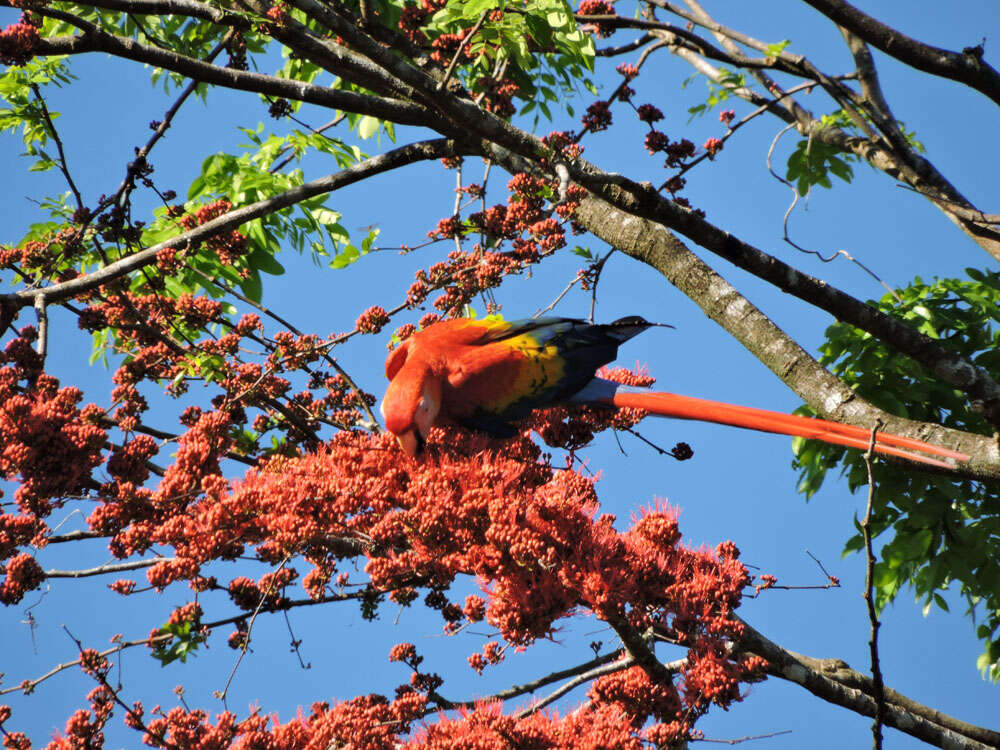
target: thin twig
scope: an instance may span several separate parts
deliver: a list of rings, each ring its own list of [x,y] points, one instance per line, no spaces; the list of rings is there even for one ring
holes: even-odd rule
[[[301,668],[304,670],[311,669],[311,664],[304,661],[301,654],[300,647],[302,640],[295,637],[287,610],[282,610],[282,612],[290,638],[290,643],[292,651],[296,654]]]
[[[514,719],[521,719],[538,712],[578,686],[604,675],[615,673],[632,667],[635,663],[634,657],[626,656],[626,658],[599,666],[569,680],[547,696],[516,714]]]
[[[610,251],[603,256],[593,267],[592,271],[593,277],[591,284],[591,299],[588,320],[593,325],[595,317],[597,288],[604,266],[617,248],[612,247]]]
[[[370,421],[370,429],[376,433],[381,433],[381,428],[379,423],[369,407],[360,388],[352,378],[329,352],[328,348],[319,350],[320,355],[337,373],[343,377],[353,392],[358,404]],[[253,300],[240,293],[237,289],[230,287],[195,270],[201,277],[229,293],[241,301],[254,307],[280,324],[297,336],[302,337],[303,332],[284,318],[261,303]]]
[[[576,276],[565,287],[550,304],[543,308],[538,309],[530,318],[536,319],[545,313],[551,311],[572,289],[575,286],[583,280],[583,272],[578,272]]]
[[[56,129],[39,88],[37,84],[32,83],[30,87],[40,109],[50,135],[55,143],[59,156],[59,167],[74,197],[78,209],[83,209],[82,197],[70,174],[62,141]]]
[[[80,664],[80,658],[70,661],[58,664],[47,672],[34,679],[27,679],[17,685],[0,689],[0,696],[16,692],[30,693],[39,684],[61,672]],[[287,601],[281,605],[281,611],[302,607],[362,598],[362,591],[345,594],[332,594],[316,599],[311,598]],[[135,646],[153,646],[171,639],[175,636],[170,633],[156,633],[158,634],[123,642],[98,653],[99,657],[107,656]],[[204,624],[203,627],[210,630],[219,627],[245,621],[248,613],[244,612]]]
[[[195,92],[200,81],[192,79],[165,113],[163,119],[157,122],[153,133],[144,145],[136,151],[136,159],[129,163],[127,173],[115,194],[106,204],[113,203],[123,207],[129,199],[129,195],[135,187],[135,179],[139,170],[145,163],[150,152],[167,131],[180,108],[191,95]],[[205,60],[210,63],[224,50],[235,33],[231,28],[208,54]]]
[[[121,707],[136,728],[145,733],[148,739],[152,740],[151,744],[156,744],[174,750],[180,750],[180,746],[168,740],[160,733],[154,732],[143,722],[141,714],[136,711],[136,707],[128,705],[120,696],[118,691],[109,683],[105,674],[100,669],[92,669],[87,672],[92,677],[110,693],[115,703]],[[63,624],[62,628],[75,644],[81,656],[77,663],[82,661],[84,650],[82,642]]]
[[[346,113],[342,113],[318,128],[313,128],[290,116],[288,118],[308,128],[313,134],[323,135],[325,131],[337,125],[347,117]],[[295,158],[295,154],[292,146],[286,145],[279,150],[275,157],[276,158],[289,151],[293,152],[280,161],[273,164],[269,169],[269,173],[277,173],[293,159]]]
[[[227,699],[228,691],[239,667],[249,648],[253,626],[257,617],[278,581],[278,575],[292,557],[287,554],[276,570],[266,591],[262,592],[260,599],[249,620],[239,655],[222,691],[216,693],[216,697],[220,699],[227,710],[229,709]]]
[[[771,161],[775,147],[783,135],[796,126],[796,122],[786,126],[775,136],[767,153],[766,162],[767,168],[774,178],[792,190],[793,198],[784,215],[782,227],[783,231],[783,240],[801,253],[816,255],[823,263],[829,263],[841,255],[862,269],[884,288],[902,305],[902,300],[896,291],[889,286],[882,278],[866,265],[852,256],[848,251],[842,249],[838,250],[828,257],[824,256],[821,252],[802,247],[791,239],[788,230],[788,224],[790,216],[798,202],[800,197],[797,187],[775,172],[771,165]]]
[[[696,741],[710,743],[734,745],[755,740],[771,738],[786,734],[790,734],[793,730],[781,730],[774,732],[760,735],[746,736],[734,739],[719,739],[701,738],[691,741]]]
[[[612,57],[634,51],[654,40],[654,38],[651,33],[646,33],[631,42],[619,46],[599,48],[593,53],[598,57]]]
[[[738,121],[729,126],[728,130],[719,140],[724,144],[739,130],[754,119],[775,108],[783,99],[804,91],[810,91],[814,88],[821,85],[819,81],[808,81],[783,91],[773,98],[769,99]],[[705,152],[689,162],[685,163],[680,169],[660,186],[657,190],[662,191],[672,179],[682,176],[700,163],[707,159],[711,161],[714,155],[710,152]]]
[[[874,720],[872,726],[873,750],[882,750],[882,729],[886,710],[884,684],[880,667],[878,647],[878,633],[881,624],[876,611],[873,593],[873,586],[875,559],[873,551],[871,531],[871,519],[875,488],[872,464],[877,433],[882,423],[877,423],[871,430],[868,449],[863,455],[867,469],[868,493],[865,515],[861,524],[866,552],[866,573],[864,598],[866,602],[870,626],[870,645],[873,697],[876,705]]]
[[[474,707],[478,702],[505,701],[534,692],[540,688],[558,681],[584,673],[610,663],[621,663],[622,649],[616,650],[582,664],[562,670],[557,671],[545,676],[520,685],[515,685],[488,696],[473,700],[448,702],[450,707],[457,709]],[[423,715],[435,713],[439,708],[427,709]]]

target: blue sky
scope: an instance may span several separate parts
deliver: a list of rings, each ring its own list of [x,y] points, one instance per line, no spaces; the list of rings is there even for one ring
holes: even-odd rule
[[[602,508],[626,523],[634,510],[662,497],[681,508],[681,528],[691,545],[736,541],[746,562],[792,586],[824,583],[807,550],[844,584],[837,590],[772,592],[744,604],[739,614],[774,641],[808,656],[844,659],[858,671],[868,670],[863,560],[839,555],[864,502],[833,477],[808,505],[795,492],[789,439],[712,426],[662,420],[643,424],[642,434],[662,446],[686,440],[697,453],[688,463],[661,458],[630,436],[601,435],[587,454],[597,471]],[[309,670],[300,669],[281,616],[258,619],[252,650],[235,675],[228,705],[243,716],[252,703],[286,721],[315,700],[342,699],[374,691],[388,694],[409,675],[385,659],[393,643],[411,640],[427,658],[424,666],[445,676],[444,695],[463,699],[587,660],[591,640],[614,641],[595,618],[573,619],[559,635],[477,678],[464,659],[483,644],[483,630],[442,638],[438,618],[387,606],[374,626],[361,622],[351,604],[298,610],[289,615]],[[621,348],[621,364],[645,363],[665,390],[787,411],[800,405],[795,395],[654,271],[618,254],[602,276],[597,313],[602,321],[633,313],[678,327],[651,330]],[[966,266],[991,267],[990,259],[930,205],[864,165],[855,165],[855,184],[817,191],[791,221],[797,242],[827,252],[845,248],[894,286],[915,277],[958,276]],[[76,85],[50,94],[71,167],[88,203],[117,187],[134,147],[146,141],[149,120],[159,119],[171,100],[149,85],[148,70],[90,54],[73,61]],[[5,648],[3,687],[37,676],[76,655],[63,623],[88,646],[102,647],[115,632],[137,638],[163,622],[172,608],[188,600],[187,588],[125,600],[106,590],[107,579],[56,580],[25,619],[38,594],[0,613]],[[848,262],[821,263],[781,243],[781,220],[791,193],[767,173],[764,154],[781,124],[761,117],[734,137],[716,160],[689,172],[687,195],[713,223],[862,299],[881,296],[881,286]],[[934,609],[925,618],[906,592],[884,614],[881,644],[885,683],[914,699],[971,722],[996,726],[997,688],[981,680],[974,662],[981,648],[956,596],[950,615]],[[1000,129],[1000,111],[985,98],[951,82],[929,78],[876,54],[890,105],[927,148],[928,156],[970,199],[996,212],[1000,152],[991,140]],[[373,303],[389,308],[402,299],[415,269],[432,264],[440,245],[403,257],[388,249],[341,271],[318,268],[308,258],[282,253],[287,275],[266,280],[264,302],[305,330],[323,335],[349,329],[360,312]],[[794,685],[772,680],[752,687],[746,701],[727,712],[714,711],[699,725],[710,738],[729,738],[791,730],[767,741],[772,748],[836,748],[869,742],[869,720],[824,703]],[[336,193],[328,203],[359,238],[368,224],[381,227],[381,245],[416,244],[453,206],[454,173],[426,163]],[[237,125],[284,132],[253,96],[213,90],[206,106],[190,101],[152,157],[158,186],[184,194],[205,156],[246,142]],[[189,705],[222,710],[211,694],[225,684],[236,658],[220,631],[192,662],[161,667],[138,648],[122,657],[123,698],[172,707],[174,684],[185,684]],[[847,69],[850,60],[834,26],[800,2],[749,3],[713,3],[718,19],[769,41],[791,39],[791,47],[830,73]],[[960,15],[945,3],[869,1],[863,7],[916,38],[957,50],[1000,28],[1000,9],[985,1],[964,3]],[[706,89],[699,78],[680,91],[679,82],[691,74],[684,63],[662,52],[635,83],[637,103],[652,101],[665,111],[664,131],[699,143],[724,132],[714,113],[689,123],[686,109],[704,100]],[[0,134],[1,242],[15,242],[39,215],[31,201],[63,190],[56,173],[28,174],[17,137]],[[93,684],[73,669],[42,684],[31,697],[5,696],[16,712],[9,725],[43,743],[81,703]],[[703,252],[703,257],[807,348],[816,348],[830,319]],[[586,156],[604,168],[657,182],[663,162],[642,149],[643,131],[631,110],[615,107],[620,127],[586,138]],[[107,403],[109,371],[88,364],[90,341],[67,316],[56,314],[50,348],[50,371],[85,388],[88,400]],[[580,260],[567,252],[497,292],[507,318],[525,317],[550,303],[576,272]],[[367,389],[381,396],[386,335],[356,338],[338,353],[339,361]],[[66,544],[38,554],[45,568],[91,567],[109,559],[98,540],[70,550]],[[585,317],[590,296],[573,291],[554,312]],[[116,716],[108,737],[112,747],[139,744]],[[317,157],[304,166],[307,177],[321,176],[336,166]],[[890,729],[886,748],[916,747],[919,743]],[[208,619],[232,613],[227,601],[207,599]],[[781,167],[796,139],[788,135],[776,151],[775,164]],[[299,116],[316,126],[330,117],[306,106]],[[493,203],[503,199],[506,178],[493,172]],[[468,161],[465,181],[481,182],[481,164]],[[183,403],[206,404],[211,394],[194,388]],[[159,424],[175,427],[175,414],[158,406]],[[576,127],[564,115],[538,131]],[[814,93],[802,102],[823,112],[829,105]],[[392,146],[385,139],[362,144],[369,154]],[[68,514],[63,530],[82,527],[82,517]],[[15,12],[0,8],[0,27],[16,20]],[[601,90],[610,91],[618,77],[600,74]],[[400,128],[398,144],[425,135]],[[582,698],[579,690],[560,705],[569,708]],[[151,206],[148,193],[137,198],[137,206]],[[578,115],[591,100],[574,101]],[[736,102],[737,117],[750,110]],[[664,660],[679,655],[662,648]],[[987,59],[996,57],[987,38]]]

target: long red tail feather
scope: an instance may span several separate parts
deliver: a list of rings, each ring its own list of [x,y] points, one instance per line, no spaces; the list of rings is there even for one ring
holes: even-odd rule
[[[859,427],[818,419],[793,415],[661,392],[650,393],[618,391],[612,398],[600,400],[620,408],[639,408],[661,416],[717,423],[765,432],[797,436],[855,448],[867,449],[870,441],[870,431]],[[878,432],[874,449],[880,453],[906,458],[913,461],[945,468],[955,468],[952,464],[913,452],[912,450],[966,462],[970,456],[914,439],[883,432]]]

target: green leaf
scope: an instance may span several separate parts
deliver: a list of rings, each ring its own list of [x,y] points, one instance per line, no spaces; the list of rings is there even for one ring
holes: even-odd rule
[[[365,114],[358,123],[357,132],[360,138],[365,139],[369,139],[377,133],[379,128],[379,120],[372,116]]]
[[[262,298],[262,281],[259,272],[254,268],[248,277],[240,282],[241,292],[251,300],[255,302],[260,302]]]
[[[962,597],[985,619],[975,633],[988,651],[980,661],[990,679],[1000,678],[1000,666],[992,650],[993,634],[1000,626],[1000,571],[992,562],[1000,557],[997,531],[1000,527],[1000,510],[995,489],[960,477],[927,475],[903,465],[878,462],[872,510],[873,530],[890,538],[883,548],[883,560],[878,567],[879,606],[890,602],[904,586],[909,586],[926,606],[947,610],[946,589],[957,586]],[[914,361],[888,348],[878,338],[840,322],[827,328],[825,341],[820,347],[820,362],[862,397],[887,410],[919,421],[940,423],[950,428],[988,436],[994,430],[971,406],[966,396]],[[966,278],[936,279],[929,283],[919,278],[897,291],[901,303],[890,293],[869,305],[936,338],[942,347],[994,373],[1000,373],[1000,273],[968,268]],[[859,452],[815,443],[795,453],[801,492],[814,493],[830,468],[839,466],[853,491],[866,486],[867,472]],[[808,180],[815,179],[816,159],[820,158],[832,173],[835,154],[821,150],[807,154],[799,149],[789,164],[810,174]],[[845,554],[862,549],[861,536],[856,534],[845,544]]]
[[[246,256],[250,267],[270,275],[279,276],[285,273],[284,267],[269,253],[256,248],[253,252]]]
[[[342,252],[338,253],[329,264],[331,268],[339,270],[357,261],[361,254],[353,245],[349,245],[344,248]]]

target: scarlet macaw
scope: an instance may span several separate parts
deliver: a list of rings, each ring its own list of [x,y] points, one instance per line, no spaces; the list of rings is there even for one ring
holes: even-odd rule
[[[595,370],[615,359],[619,345],[653,325],[634,315],[606,324],[596,325],[580,320],[554,317],[513,321],[495,318],[442,320],[411,336],[387,357],[386,374],[390,382],[381,408],[388,430],[396,435],[405,453],[415,456],[432,426],[444,423],[456,423],[502,437],[514,434],[510,422],[527,416],[533,409],[563,402],[606,404],[613,407],[642,409],[657,415],[725,424],[759,431],[798,436],[866,450],[871,436],[869,430],[839,423],[659,392],[638,391],[594,376]],[[946,458],[968,461],[968,455],[909,438],[879,431],[875,451],[950,469],[954,465],[910,451],[916,450]]]

